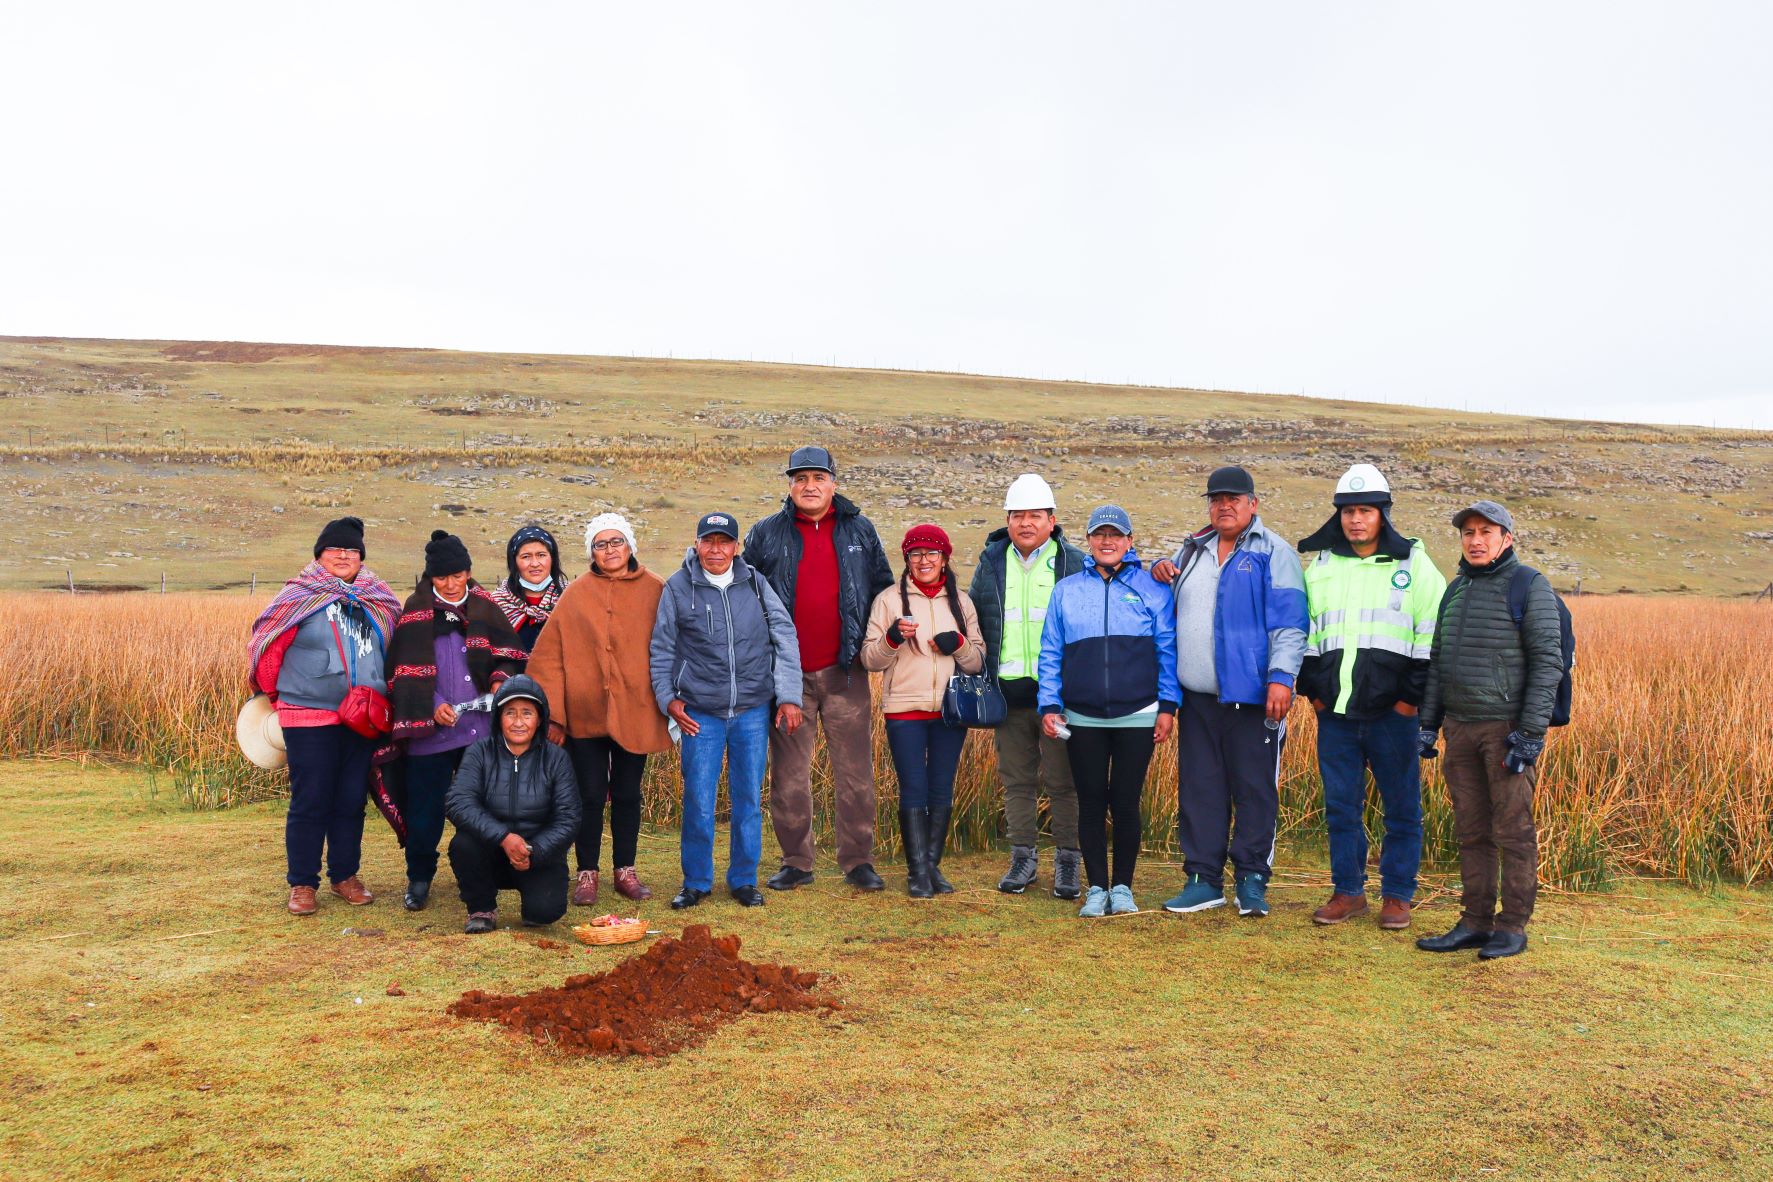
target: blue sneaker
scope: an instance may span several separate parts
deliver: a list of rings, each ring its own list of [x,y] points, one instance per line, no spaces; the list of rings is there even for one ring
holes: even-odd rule
[[[1269,913],[1269,907],[1266,899],[1265,886],[1265,878],[1260,874],[1252,873],[1239,878],[1236,885],[1236,894],[1240,916],[1266,917]]]
[[[1080,918],[1101,918],[1106,914],[1109,902],[1109,894],[1102,887],[1091,885],[1085,896],[1084,902],[1078,914]]]
[[[1222,886],[1215,886],[1207,882],[1199,874],[1191,874],[1183,891],[1164,903],[1164,910],[1175,913],[1191,913],[1223,906],[1226,902]]]
[[[1109,913],[1115,915],[1138,913],[1138,909],[1129,886],[1123,885],[1113,885],[1109,892]]]

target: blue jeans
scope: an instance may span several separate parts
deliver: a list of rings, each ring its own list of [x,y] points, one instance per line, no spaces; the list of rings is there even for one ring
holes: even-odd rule
[[[899,807],[907,811],[921,811],[952,807],[954,780],[967,733],[967,728],[949,726],[941,720],[889,719],[885,721],[886,736],[899,785]]]
[[[698,735],[684,735],[680,752],[684,787],[681,863],[684,886],[703,891],[712,891],[714,864],[714,821],[723,757],[726,764],[731,812],[729,858],[726,880],[729,888],[756,885],[761,849],[761,789],[767,760],[770,719],[770,707],[764,703],[729,719],[686,706],[687,713],[700,727]]]
[[[1327,712],[1318,713],[1318,759],[1323,785],[1334,891],[1343,894],[1364,894],[1369,845],[1363,817],[1366,795],[1366,771],[1370,766],[1383,808],[1385,834],[1380,860],[1381,894],[1410,902],[1416,889],[1422,846],[1420,777],[1417,718],[1390,711],[1376,719],[1353,720]]]

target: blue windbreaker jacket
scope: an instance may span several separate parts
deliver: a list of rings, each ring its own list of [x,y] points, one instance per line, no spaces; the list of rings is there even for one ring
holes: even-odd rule
[[[1092,559],[1083,570],[1060,580],[1054,587],[1043,629],[1038,674],[1038,704],[1043,715],[1069,709],[1098,718],[1120,718],[1158,701],[1160,712],[1174,713],[1181,699],[1177,677],[1174,604],[1169,590],[1145,572],[1135,552],[1130,550],[1112,579],[1104,580]]]
[[[1299,559],[1287,543],[1268,532],[1257,515],[1220,572],[1214,620],[1215,669],[1221,704],[1265,705],[1269,682],[1292,687],[1304,656],[1308,615],[1302,568]],[[1191,561],[1212,561],[1215,555],[1205,548],[1217,545],[1217,532],[1210,525],[1186,539],[1171,560],[1181,573],[1187,571]]]

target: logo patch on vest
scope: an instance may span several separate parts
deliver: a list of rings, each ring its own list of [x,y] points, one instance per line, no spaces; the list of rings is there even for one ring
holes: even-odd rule
[[[1411,573],[1406,569],[1399,569],[1393,575],[1390,580],[1393,587],[1400,590],[1408,588],[1411,583]]]

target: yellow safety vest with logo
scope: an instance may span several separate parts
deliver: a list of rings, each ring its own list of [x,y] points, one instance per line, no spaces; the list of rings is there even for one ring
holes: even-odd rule
[[[1055,566],[1059,551],[1057,542],[1050,539],[1035,554],[1031,569],[1026,569],[1014,545],[1010,545],[1004,557],[1005,577],[1003,631],[998,671],[1001,680],[1021,678],[1037,680],[1041,640],[1047,609],[1055,584]]]
[[[1411,538],[1411,554],[1401,562],[1381,553],[1364,558],[1321,550],[1304,569],[1309,618],[1306,658],[1321,657],[1326,667],[1333,659],[1338,672],[1335,701],[1326,703],[1333,713],[1347,714],[1355,703],[1357,666],[1362,649],[1378,655],[1368,676],[1401,675],[1409,662],[1430,659],[1439,606],[1447,584],[1419,541]]]

